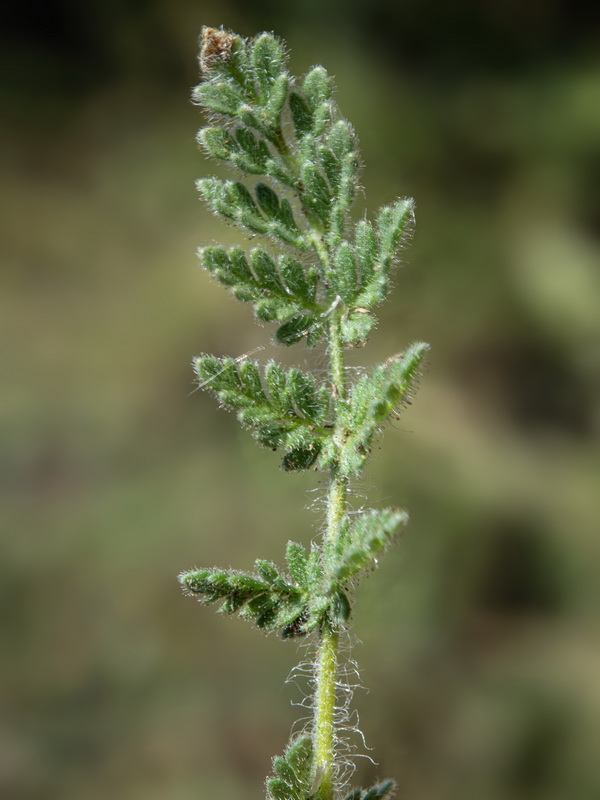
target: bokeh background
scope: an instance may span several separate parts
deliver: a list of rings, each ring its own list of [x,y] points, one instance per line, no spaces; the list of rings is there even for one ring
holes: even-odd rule
[[[3,14],[2,255],[2,444],[0,794],[6,800],[205,800],[260,800],[271,755],[282,752],[303,690],[283,680],[307,651],[213,614],[180,594],[175,575],[194,565],[250,567],[256,556],[280,560],[287,537],[309,543],[321,521],[323,488],[316,475],[290,476],[202,392],[192,393],[191,357],[202,352],[237,355],[262,346],[256,356],[323,368],[322,354],[310,363],[301,347],[277,355],[269,333],[199,269],[193,253],[201,243],[241,241],[239,232],[211,218],[196,199],[193,180],[214,170],[196,151],[194,137],[201,120],[188,95],[197,78],[196,39],[202,24],[229,27],[245,35],[272,29],[289,42],[295,73],[321,62],[337,77],[339,104],[361,137],[368,209],[406,194],[417,200],[417,225],[392,297],[368,348],[351,354],[352,364],[373,364],[417,338],[433,343],[416,402],[387,432],[359,489],[369,502],[406,506],[412,514],[408,533],[358,592],[352,649],[369,692],[356,695],[363,730],[379,766],[359,758],[357,780],[395,776],[406,800],[593,800],[600,797],[599,445],[600,223],[600,29],[579,4],[554,1],[355,0],[287,3],[193,0],[65,0],[47,4],[24,1]]]

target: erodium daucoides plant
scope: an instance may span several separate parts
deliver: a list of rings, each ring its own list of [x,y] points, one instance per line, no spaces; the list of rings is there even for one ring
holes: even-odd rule
[[[326,474],[327,507],[322,540],[309,548],[288,541],[285,569],[258,558],[252,573],[212,568],[185,572],[179,577],[184,589],[204,602],[218,604],[221,612],[243,616],[264,631],[278,631],[284,639],[313,637],[315,650],[312,679],[311,723],[302,734],[293,737],[282,756],[275,758],[265,789],[270,800],[390,800],[396,785],[389,780],[366,789],[348,789],[341,744],[345,701],[339,647],[350,617],[349,593],[407,521],[407,513],[395,508],[350,511],[351,482],[361,473],[378,431],[409,397],[428,345],[418,342],[351,382],[344,364],[344,350],[365,344],[374,323],[374,308],[385,299],[399,246],[413,215],[413,201],[403,198],[381,208],[376,217],[353,222],[350,213],[357,189],[360,162],[355,132],[334,105],[332,80],[320,65],[298,80],[289,75],[284,45],[270,33],[249,40],[222,30],[204,28],[200,58],[202,77],[193,99],[207,111],[210,124],[199,131],[198,140],[206,154],[231,165],[246,181],[206,178],[197,182],[200,194],[214,213],[261,237],[253,248],[209,246],[200,249],[201,264],[240,301],[251,304],[259,321],[276,323],[275,341],[286,346],[302,342],[310,349],[324,342],[329,364],[327,379],[270,361],[264,367],[246,358],[236,359],[202,355],[194,363],[199,386],[213,392],[221,406],[233,411],[261,445],[283,453],[281,465],[285,471],[316,470]]]

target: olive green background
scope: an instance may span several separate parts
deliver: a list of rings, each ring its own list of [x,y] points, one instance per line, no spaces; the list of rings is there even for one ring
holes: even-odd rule
[[[84,4],[15,4],[4,21],[1,97],[6,126],[2,135],[1,450],[3,477],[1,555],[0,795],[6,800],[206,800],[260,800],[271,756],[283,751],[304,687],[283,680],[311,651],[218,616],[181,595],[175,577],[182,568],[218,565],[249,569],[256,556],[280,561],[288,537],[308,544],[322,523],[324,487],[317,474],[289,475],[203,392],[192,393],[191,357],[202,352],[236,356],[249,351],[324,371],[324,352],[308,356],[301,346],[279,353],[269,343],[271,332],[198,268],[193,251],[203,243],[251,243],[243,233],[212,218],[195,197],[194,180],[215,170],[197,151],[193,137],[202,120],[188,97],[197,78],[196,40],[202,24],[224,25],[246,35],[272,29],[289,43],[296,74],[319,62],[336,76],[340,109],[356,126],[365,163],[360,214],[404,194],[417,198],[417,226],[369,347],[350,353],[350,363],[372,365],[420,338],[433,345],[414,405],[386,429],[359,489],[358,502],[408,507],[412,519],[405,536],[357,592],[351,650],[369,690],[355,696],[363,731],[379,767],[357,758],[357,781],[395,776],[403,800],[592,800],[600,796],[599,482],[600,316],[600,87],[599,28],[574,5],[556,2],[459,1],[239,2],[93,0]]]

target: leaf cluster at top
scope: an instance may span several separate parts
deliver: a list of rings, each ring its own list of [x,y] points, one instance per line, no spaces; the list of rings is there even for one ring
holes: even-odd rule
[[[289,75],[284,47],[269,33],[248,41],[231,33],[226,51],[216,58],[204,59],[204,76],[193,97],[210,115],[213,123],[200,131],[197,140],[206,153],[259,180],[250,188],[240,181],[209,178],[198,180],[199,192],[214,212],[297,253],[296,258],[287,253],[275,260],[262,248],[255,248],[248,260],[240,249],[204,248],[199,252],[203,265],[241,301],[252,303],[258,319],[280,323],[275,339],[289,345],[305,337],[310,348],[324,335],[326,316],[333,303],[343,304],[342,340],[348,345],[364,343],[373,326],[372,308],[386,297],[389,287],[389,275],[403,235],[413,215],[412,200],[402,199],[382,208],[374,221],[360,220],[351,232],[349,213],[355,197],[359,174],[358,143],[352,126],[340,116],[333,99],[333,84],[323,67],[314,67],[298,83]]]

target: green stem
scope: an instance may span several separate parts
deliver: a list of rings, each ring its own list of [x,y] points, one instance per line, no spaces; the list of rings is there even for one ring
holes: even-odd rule
[[[336,701],[336,689],[338,646],[339,634],[331,630],[324,630],[322,634],[319,650],[316,677],[313,778],[319,786],[315,799],[320,800],[332,800],[333,794],[335,735],[335,726],[334,717]]]
[[[339,632],[326,624],[321,631],[315,675],[314,727],[313,731],[314,743],[313,778],[318,789],[315,795],[316,800],[333,800],[334,793],[336,689],[338,666]],[[347,495],[347,477],[341,474],[336,467],[332,467],[327,510],[327,527],[324,539],[323,556],[325,560],[340,532],[340,527],[346,511]],[[340,310],[334,309],[330,318],[329,339],[330,372],[334,393],[338,399],[344,399],[346,394],[343,351],[340,332]]]

